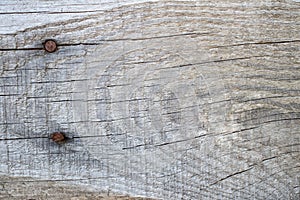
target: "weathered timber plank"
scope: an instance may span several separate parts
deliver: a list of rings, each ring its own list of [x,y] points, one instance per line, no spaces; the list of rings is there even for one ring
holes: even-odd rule
[[[299,3],[284,0],[244,1],[237,0],[205,1],[91,1],[89,5],[82,1],[23,1],[21,5],[16,1],[4,1],[0,5],[0,199],[20,199],[28,198],[47,199],[78,198],[88,199],[99,198],[116,198],[105,193],[163,199],[298,199],[300,191],[300,122],[300,74],[299,58],[300,46]],[[49,38],[56,39],[59,45],[58,51],[50,54],[42,50],[42,42]],[[70,139],[64,144],[58,145],[49,139],[50,133],[63,130]]]
[[[101,192],[86,186],[76,186],[76,180],[72,181],[74,182],[69,181],[59,180],[53,181],[47,180],[49,181],[37,180],[26,177],[22,177],[17,178],[6,176],[0,176],[1,178],[0,191],[1,199],[17,200],[22,199],[32,199],[36,200],[43,199],[52,200],[59,199],[82,200],[92,199],[95,200],[152,200],[149,198],[136,197],[131,197],[123,195],[116,195],[109,191],[105,193],[101,193]],[[69,186],[71,182],[73,185]]]

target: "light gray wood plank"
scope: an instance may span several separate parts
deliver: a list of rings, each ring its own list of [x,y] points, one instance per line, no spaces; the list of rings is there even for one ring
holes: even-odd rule
[[[80,196],[87,199],[106,197],[113,199],[116,195],[162,199],[299,199],[300,133],[300,88],[299,53],[300,45],[299,12],[300,4],[292,1],[239,1],[118,1],[86,2],[73,0],[69,1],[24,1],[21,5],[14,1],[1,1],[0,23],[0,198],[18,199],[22,198],[59,199]],[[49,38],[56,39],[59,45],[57,52],[49,54],[42,50],[42,42]],[[49,139],[50,133],[63,130],[70,139],[64,144],[58,145]],[[40,190],[50,190],[39,195]],[[23,182],[31,184],[23,187]],[[113,196],[105,196],[109,191]]]

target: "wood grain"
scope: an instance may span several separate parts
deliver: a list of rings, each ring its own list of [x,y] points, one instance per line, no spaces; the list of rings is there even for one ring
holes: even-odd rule
[[[151,200],[150,198],[134,197],[123,195],[119,195],[113,194],[110,190],[105,193],[89,188],[91,187],[81,185],[79,188],[74,180],[73,185],[70,186],[70,182],[66,183],[63,181],[44,181],[30,178],[26,177],[18,177],[18,178],[7,176],[1,176],[0,194],[1,199],[19,200],[20,199],[43,199],[52,200],[59,199],[82,200],[119,200]]]
[[[299,62],[300,42],[300,3],[284,0],[243,1],[239,0],[201,1],[120,1],[110,0],[89,2],[73,0],[49,1],[11,1],[3,0],[0,6],[0,199],[23,199],[27,198],[46,199],[77,199],[116,198],[143,197],[159,199],[299,199],[300,191],[300,70]],[[58,41],[58,51],[54,53],[44,52],[42,42],[50,38]],[[48,138],[55,131],[63,131],[69,139],[65,144],[56,144]]]

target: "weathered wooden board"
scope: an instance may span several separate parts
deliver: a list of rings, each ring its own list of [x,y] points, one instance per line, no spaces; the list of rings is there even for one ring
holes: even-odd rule
[[[243,1],[239,0],[201,1],[118,1],[114,0],[96,1],[65,0],[57,1],[29,0],[25,1],[1,0],[0,6],[0,199],[76,199],[117,198],[116,195],[162,199],[299,199],[300,189],[300,3],[287,0],[263,0]],[[43,51],[42,42],[50,37],[58,41],[59,49],[54,54]],[[50,133],[63,130],[70,139],[64,144],[57,144],[49,139]]]

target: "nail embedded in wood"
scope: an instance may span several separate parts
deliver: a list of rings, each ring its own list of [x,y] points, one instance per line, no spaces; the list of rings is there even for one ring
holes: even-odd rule
[[[57,49],[57,44],[55,40],[51,39],[47,39],[43,44],[44,46],[44,50],[50,53],[52,53],[56,51]]]
[[[62,143],[66,141],[66,137],[65,137],[64,133],[60,132],[54,132],[56,133],[52,133],[50,138],[55,142],[58,143]]]

